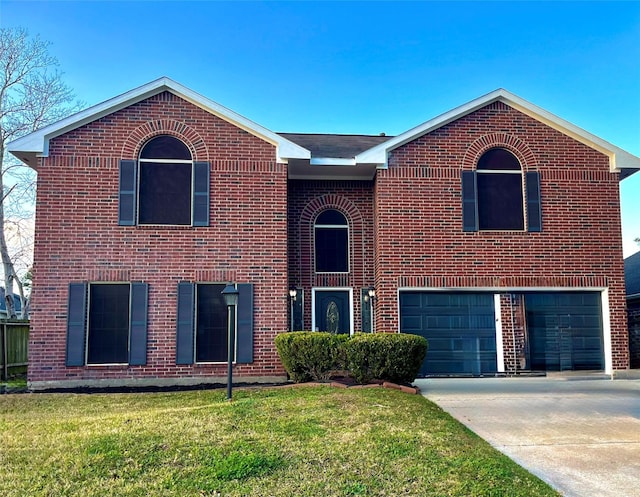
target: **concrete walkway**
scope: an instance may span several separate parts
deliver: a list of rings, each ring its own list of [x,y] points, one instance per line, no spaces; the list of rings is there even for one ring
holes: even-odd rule
[[[568,497],[627,497],[640,496],[640,380],[570,379],[559,377],[555,378],[483,378],[461,379],[421,379],[414,382],[425,396],[499,450]]]

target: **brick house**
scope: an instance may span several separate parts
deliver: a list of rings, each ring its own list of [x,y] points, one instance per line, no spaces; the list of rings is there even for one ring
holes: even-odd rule
[[[422,373],[426,375],[491,375],[537,371],[588,369],[614,374],[629,367],[618,181],[640,167],[640,159],[505,91],[496,90],[395,137],[274,133],[169,79],[161,78],[10,143],[8,150],[38,172],[38,187],[29,379],[32,388],[91,385],[155,385],[226,381],[227,311],[220,293],[228,281],[237,285],[235,378],[239,381],[279,381],[286,377],[273,345],[275,335],[293,329],[419,333],[429,338],[430,348]]]
[[[640,368],[640,252],[637,252],[624,260],[628,321],[630,349],[630,366],[633,368]]]

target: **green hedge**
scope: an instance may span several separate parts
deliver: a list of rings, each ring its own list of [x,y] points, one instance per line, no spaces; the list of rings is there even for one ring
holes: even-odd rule
[[[420,369],[427,351],[427,339],[416,335],[391,333],[379,333],[373,334],[359,333],[351,338],[347,335],[336,335],[324,332],[291,332],[278,335],[275,340],[276,348],[283,364],[293,381],[300,382],[315,380],[328,380],[334,371],[347,369],[357,382],[366,383],[374,379],[386,380],[398,383],[410,383],[415,379]]]
[[[415,380],[419,372],[427,352],[428,344],[425,338],[417,335],[398,333],[386,333],[366,334],[362,333],[354,336],[346,345],[348,369],[358,383],[365,383],[375,379],[386,380],[397,383],[409,383]]]
[[[315,380],[325,380],[329,379],[333,371],[345,369],[346,361],[344,343],[349,339],[349,335],[339,335],[326,332],[302,332],[285,333],[278,335],[275,340],[276,349],[284,366],[293,381],[300,382]]]

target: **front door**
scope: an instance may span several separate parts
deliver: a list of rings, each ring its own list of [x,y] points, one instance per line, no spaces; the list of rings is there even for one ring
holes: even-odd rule
[[[315,295],[314,318],[314,326],[316,331],[325,331],[340,334],[350,334],[351,326],[350,303],[350,293],[346,290],[316,290]]]

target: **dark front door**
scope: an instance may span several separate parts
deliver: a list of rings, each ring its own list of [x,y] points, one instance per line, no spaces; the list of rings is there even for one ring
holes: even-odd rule
[[[351,325],[349,292],[337,290],[315,291],[315,326],[317,331],[327,331],[332,333],[345,334],[349,334]]]

